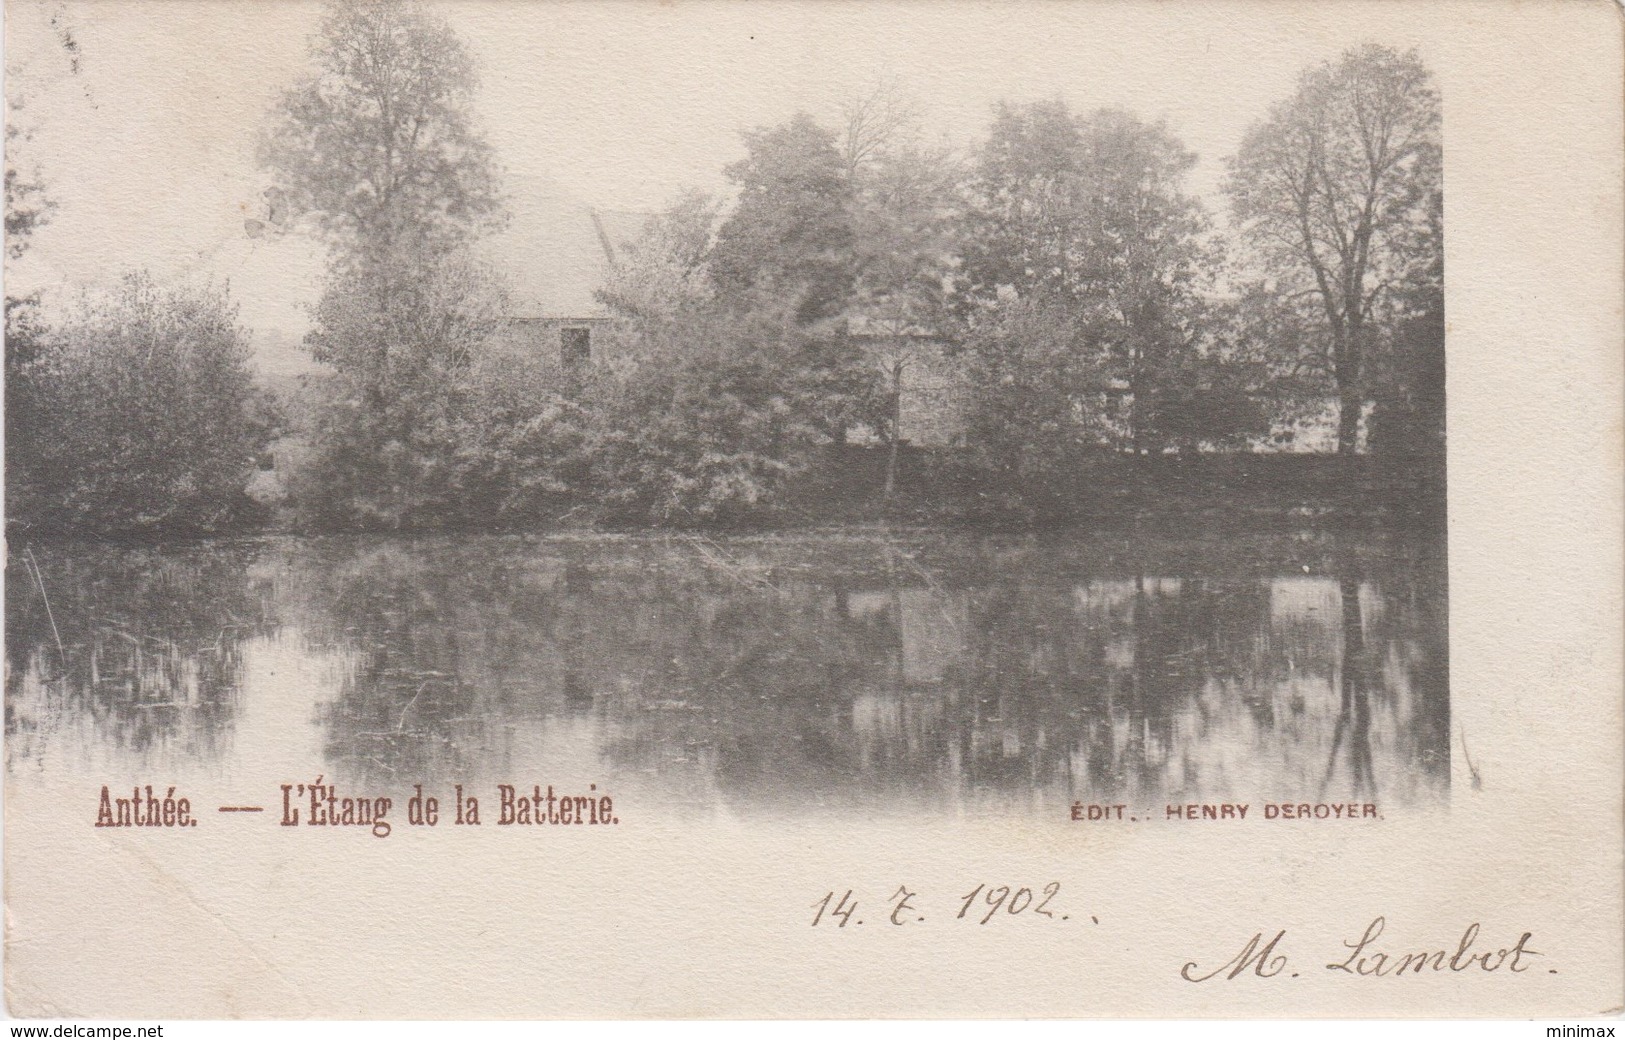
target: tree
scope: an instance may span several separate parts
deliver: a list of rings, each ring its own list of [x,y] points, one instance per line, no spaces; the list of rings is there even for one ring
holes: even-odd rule
[[[1209,308],[1203,294],[1222,258],[1206,239],[1210,224],[1201,203],[1184,193],[1180,185],[1197,159],[1160,124],[1146,124],[1124,111],[1107,109],[1082,121],[1083,140],[1089,159],[1089,202],[1082,215],[1086,255],[1092,259],[1084,271],[1091,322],[1108,345],[1115,377],[1125,383],[1130,400],[1129,422],[1134,451],[1143,453],[1175,443],[1155,435],[1166,423],[1158,408],[1189,393],[1191,372],[1214,366],[1216,358],[1198,366],[1199,342]]]
[[[877,375],[846,328],[847,293],[808,305],[819,290],[818,256],[807,258],[808,238],[787,230],[831,220],[828,193],[769,186],[774,169],[794,182],[793,163],[769,138],[797,147],[813,142],[820,163],[830,159],[827,135],[791,124],[753,136],[760,167],[743,175],[755,189],[711,240],[718,205],[706,196],[690,194],[648,222],[637,240],[617,252],[601,299],[618,317],[604,332],[605,359],[585,382],[578,397],[592,424],[593,486],[603,507],[615,521],[677,525],[729,523],[772,512],[790,475],[804,468],[816,446],[841,440],[854,422],[874,422],[880,407]],[[743,267],[747,253],[756,259],[748,271]]]
[[[1237,221],[1285,296],[1306,296],[1319,305],[1328,368],[1339,400],[1338,452],[1357,451],[1360,419],[1370,390],[1371,359],[1393,332],[1393,318],[1406,282],[1431,264],[1427,254],[1440,250],[1439,238],[1427,233],[1429,204],[1441,189],[1440,99],[1418,54],[1371,44],[1302,73],[1296,93],[1249,130],[1231,163],[1225,186]]]
[[[1051,297],[1031,297],[1011,301],[976,323],[968,335],[964,354],[969,371],[968,437],[984,468],[1011,478],[1020,486],[1061,471],[1098,443],[1103,432],[1098,425],[1101,410],[1087,406],[1106,389],[1097,380],[1103,359],[1100,345],[1092,342],[1067,305]]]
[[[675,317],[680,312],[707,305],[714,296],[708,265],[711,242],[721,206],[717,199],[702,192],[687,191],[662,212],[649,219],[635,240],[617,250],[606,272],[605,286],[595,294],[601,303],[625,318],[659,319]]]
[[[1002,291],[1025,297],[1047,297],[1063,301],[1081,294],[1082,242],[1073,225],[1084,202],[1086,163],[1081,126],[1063,102],[1056,100],[1021,106],[999,103],[987,140],[978,151],[969,181],[970,206],[965,219],[962,268],[957,288],[963,310],[996,306]]]
[[[1075,325],[1094,367],[1069,369],[1085,382],[1072,390],[1117,412],[1135,452],[1150,452],[1170,445],[1156,433],[1163,424],[1155,411],[1192,368],[1208,306],[1204,293],[1222,259],[1209,240],[1209,222],[1199,202],[1184,192],[1181,183],[1197,159],[1160,124],[1147,124],[1127,112],[1106,109],[1078,118],[1060,100],[1019,107],[1001,104],[971,180],[972,201],[959,288],[962,312],[974,324],[1016,299],[1036,302],[1042,312]],[[1110,401],[1125,398],[1126,410]]]
[[[380,261],[364,272],[344,271],[333,274],[313,313],[314,323],[304,342],[316,360],[329,363],[382,405],[397,401],[402,396],[443,386],[448,375],[466,369],[507,307],[507,288],[498,271],[463,251],[430,258],[409,255],[394,262]],[[388,308],[380,308],[373,291],[380,278],[395,285]]]
[[[40,312],[38,292],[19,298],[8,293],[4,300],[5,445],[7,490],[12,502],[7,512],[12,516],[27,513],[41,504],[34,486],[40,479],[41,450],[51,439],[42,426],[50,411],[46,396],[50,385],[42,360],[49,329]],[[47,221],[53,205],[36,173],[25,172],[17,152],[30,135],[15,121],[21,104],[15,97],[7,97],[8,118],[5,133],[5,203],[4,228],[6,257],[13,260],[22,258],[35,231]]]
[[[948,289],[955,260],[955,223],[962,215],[958,205],[959,169],[945,149],[908,145],[888,153],[873,165],[860,171],[855,187],[852,207],[854,270],[849,312],[871,321],[935,331],[950,322]]]
[[[888,157],[916,143],[920,132],[919,108],[895,80],[879,80],[866,93],[849,99],[840,106],[841,124],[839,150],[847,181],[856,183],[865,168],[885,162]]]
[[[5,204],[4,230],[7,256],[16,260],[23,255],[33,233],[48,221],[55,206],[35,172],[25,172],[18,155],[18,146],[27,141],[29,134],[14,120],[20,105],[15,98],[7,98],[7,107],[12,118],[8,118],[5,130],[5,168],[4,172]]]
[[[303,512],[327,524],[391,527],[452,522],[472,503],[460,483],[469,466],[470,377],[502,311],[500,280],[469,259],[468,244],[504,219],[493,156],[469,117],[476,78],[473,59],[446,23],[412,0],[340,0],[329,8],[310,50],[317,72],[282,94],[261,140],[260,159],[276,176],[282,200],[295,215],[309,213],[330,247],[329,278],[305,344],[317,359],[332,364],[338,374],[325,385],[314,423],[313,464],[300,483]]]
[[[955,259],[955,231],[961,170],[947,147],[922,143],[916,106],[892,83],[884,83],[842,107],[844,126],[840,147],[851,187],[854,240],[854,286],[847,314],[870,359],[886,379],[884,419],[876,430],[888,446],[884,496],[889,501],[895,487],[901,431],[902,396],[905,373],[940,361],[954,325],[947,292]]]
[[[377,306],[372,275],[363,271],[337,274],[315,309],[315,326],[306,341],[316,359],[332,363],[334,371],[316,383],[311,456],[294,479],[292,493],[306,519],[322,527],[379,528],[456,525],[491,505],[489,499],[471,494],[465,479],[471,471],[487,464],[478,447],[492,434],[483,424],[517,419],[479,407],[492,341],[508,308],[506,287],[497,272],[458,252],[429,263],[411,261],[410,272],[384,272],[398,287],[385,311]],[[538,414],[547,402],[535,401]]]
[[[310,212],[331,247],[329,295],[318,308],[318,327],[308,343],[319,357],[372,382],[373,406],[386,405],[381,378],[410,369],[392,354],[421,352],[423,344],[394,340],[401,324],[423,321],[417,286],[479,234],[497,227],[504,218],[491,151],[473,127],[468,112],[476,82],[472,58],[447,25],[410,0],[342,0],[330,7],[311,49],[318,72],[282,94],[260,143],[260,161],[275,173],[284,202],[295,213]],[[342,327],[324,328],[323,315],[349,314]],[[363,320],[355,312],[363,302],[373,312]]]
[[[1260,410],[1257,437],[1269,435],[1277,448],[1291,445],[1300,423],[1324,418],[1327,387],[1335,385],[1331,380],[1323,323],[1307,295],[1281,296],[1266,279],[1241,280],[1211,312],[1211,339],[1230,364],[1250,375],[1250,393]]]
[[[472,58],[447,24],[410,0],[340,0],[330,6],[311,48],[317,72],[283,93],[260,143],[260,163],[275,172],[286,202],[296,213],[309,211],[330,240],[341,266],[366,266],[407,256],[444,256],[503,219],[491,149],[472,126],[469,108],[477,82]]]
[[[835,136],[801,112],[782,125],[746,132],[747,158],[728,167],[728,176],[741,186],[740,202],[718,231],[707,262],[718,306],[740,319],[740,328],[779,330],[785,321],[796,327],[794,335],[773,331],[757,344],[770,368],[786,377],[786,392],[798,403],[798,421],[810,423],[832,442],[844,441],[849,426],[876,420],[878,376],[845,326],[857,276],[853,222],[853,186],[847,181]]]
[[[741,186],[738,206],[720,228],[710,258],[711,275],[721,297],[733,307],[756,307],[764,296],[786,302],[796,321],[806,325],[838,315],[849,300],[854,274],[851,190],[833,134],[801,112],[785,124],[744,133],[748,157],[727,167],[728,178]]]
[[[253,388],[248,338],[224,292],[203,288],[163,288],[145,274],[130,274],[113,291],[85,294],[57,328],[29,336],[35,349],[13,367],[27,406],[16,427],[8,413],[8,484],[17,497],[8,511],[24,530],[127,535],[189,535],[221,530],[241,518],[248,505],[244,492],[271,428],[264,400]]]
[[[618,349],[633,362],[607,371],[589,389],[588,406],[595,422],[589,448],[593,461],[593,487],[612,521],[683,527],[737,522],[774,508],[788,478],[805,467],[813,450],[829,440],[830,409],[841,410],[842,388],[831,385],[830,370],[815,360],[829,345],[782,310],[710,307],[682,312],[670,319],[630,321],[620,328]]]
[[[1445,326],[1442,192],[1435,192],[1429,201],[1427,222],[1416,231],[1421,240],[1411,252],[1418,262],[1395,295],[1395,325],[1391,348],[1376,376],[1375,409],[1370,419],[1369,446],[1373,453],[1398,457],[1403,464],[1432,478],[1435,491],[1442,494],[1445,456]]]

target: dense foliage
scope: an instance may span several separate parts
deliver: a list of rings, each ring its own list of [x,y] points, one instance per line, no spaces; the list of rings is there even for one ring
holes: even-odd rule
[[[473,59],[446,23],[417,3],[340,0],[329,7],[311,51],[316,72],[282,94],[260,143],[260,162],[278,174],[277,190],[295,215],[308,214],[334,245],[337,266],[380,274],[399,269],[403,256],[439,256],[467,242],[478,230],[500,224],[502,210],[491,151],[470,120],[469,107],[477,82]]]
[[[1393,359],[1398,326],[1415,316],[1418,294],[1442,269],[1442,227],[1436,213],[1442,199],[1441,101],[1418,55],[1368,44],[1302,73],[1296,93],[1251,127],[1231,164],[1227,188],[1238,224],[1264,268],[1275,277],[1275,297],[1304,309],[1312,334],[1296,344],[1296,353],[1322,372],[1340,399],[1339,452],[1356,451],[1362,407],[1378,387],[1383,361]],[[1388,365],[1389,375],[1408,367],[1408,360]]]
[[[309,450],[290,477],[292,496],[303,518],[324,527],[390,528],[499,521],[509,508],[529,515],[507,490],[499,503],[471,494],[498,481],[525,485],[503,456],[534,430],[523,422],[514,430],[480,358],[505,299],[498,278],[468,258],[466,245],[504,220],[494,160],[468,114],[476,82],[472,58],[445,22],[418,4],[343,0],[331,7],[311,48],[315,73],[283,94],[261,141],[260,161],[276,175],[279,198],[322,235],[329,247],[329,274],[306,345],[332,372],[314,383]]]
[[[85,294],[62,322],[48,329],[28,302],[13,302],[7,308],[7,439],[8,519],[23,535],[38,532],[128,536],[200,534],[229,528],[252,510],[245,491],[272,426],[263,395],[254,388],[247,337],[223,293],[207,289],[160,287],[144,274],[131,274],[112,291]]]
[[[791,514],[798,479],[853,440],[886,448],[883,504],[890,505],[902,447],[926,430],[954,461],[1019,499],[1022,486],[1069,486],[1101,458],[1177,456],[1289,445],[1299,424],[1337,415],[1337,446],[1437,464],[1443,449],[1443,270],[1438,97],[1418,57],[1368,45],[1304,73],[1296,91],[1247,132],[1226,181],[1239,238],[1228,244],[1185,183],[1197,160],[1168,127],[1117,109],[1075,113],[1061,99],[996,106],[984,141],[961,155],[924,137],[917,109],[893,83],[848,101],[832,128],[805,112],[743,133],[743,157],[725,168],[735,199],[687,193],[609,253],[589,360],[562,357],[556,328],[516,320],[513,288],[477,257],[479,239],[505,220],[496,160],[472,118],[476,64],[447,23],[413,0],[338,0],[311,43],[312,74],[280,95],[260,141],[274,233],[316,234],[328,248],[327,274],[305,345],[322,369],[295,386],[279,426],[252,383],[247,342],[223,294],[132,277],[50,325],[35,300],[6,300],[7,454],[11,521],[27,531],[194,533],[221,530],[249,516],[243,491],[271,435],[284,518],[315,529],[529,528],[563,521],[676,526],[735,524]],[[15,256],[50,213],[49,195],[7,152],[7,249]],[[915,397],[905,418],[905,388],[930,384],[938,398]]]
[[[807,466],[819,446],[831,443],[848,422],[882,406],[872,377],[853,344],[771,312],[734,313],[715,307],[661,323],[633,323],[621,328],[617,347],[628,362],[606,372],[591,385],[589,402],[595,417],[593,481],[586,491],[614,522],[683,526],[741,520],[772,510],[788,480]]]

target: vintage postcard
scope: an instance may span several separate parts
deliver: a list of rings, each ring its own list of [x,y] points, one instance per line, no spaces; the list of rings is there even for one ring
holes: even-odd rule
[[[6,0],[4,970],[6,1011],[19,1018],[1595,1017],[1622,1007],[1622,344],[1625,340],[1625,68],[1619,7],[1610,2],[571,2]]]

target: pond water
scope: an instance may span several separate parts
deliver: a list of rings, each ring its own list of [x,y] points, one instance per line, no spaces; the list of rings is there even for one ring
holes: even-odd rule
[[[1395,535],[1300,533],[1176,537],[1144,533],[1003,536],[908,532],[840,531],[755,537],[621,536],[257,539],[162,548],[50,547],[13,551],[6,574],[6,766],[8,783],[183,784],[221,799],[269,803],[278,783],[324,779],[348,791],[505,784],[606,791],[643,814],[698,816],[1063,812],[1075,801],[1161,810],[1164,802],[1359,801],[1418,808],[1448,793],[1450,753],[1444,561]]]

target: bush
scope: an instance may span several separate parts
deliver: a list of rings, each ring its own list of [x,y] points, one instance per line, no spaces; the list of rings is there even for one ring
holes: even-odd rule
[[[58,328],[47,328],[30,308],[7,306],[8,522],[23,535],[188,536],[218,532],[256,516],[245,490],[272,429],[268,401],[253,387],[248,339],[225,292],[211,288],[160,287],[146,273],[128,274],[112,291],[83,294]]]
[[[666,526],[709,526],[759,521],[782,507],[785,482],[805,468],[815,448],[840,440],[847,426],[869,420],[885,405],[878,373],[845,338],[827,329],[816,332],[769,311],[739,314],[707,310],[667,320],[626,323],[613,347],[620,360],[597,374],[583,390],[594,431],[586,448],[593,460],[592,482],[600,509],[612,523]]]
[[[290,477],[290,494],[303,525],[330,530],[379,530],[531,527],[554,521],[580,504],[588,469],[581,450],[586,436],[580,406],[561,395],[555,365],[492,345],[461,367],[381,399],[369,395],[353,376],[337,372],[314,382],[310,451]]]

